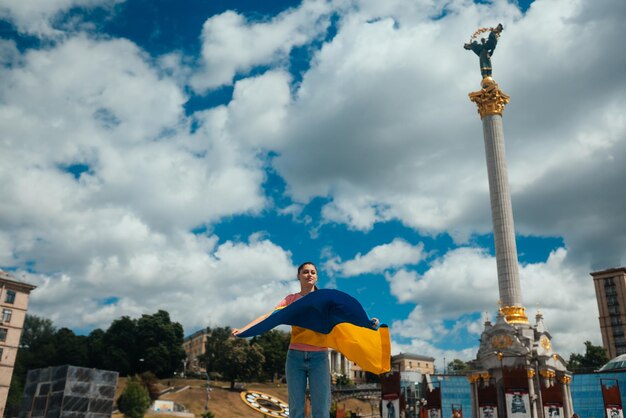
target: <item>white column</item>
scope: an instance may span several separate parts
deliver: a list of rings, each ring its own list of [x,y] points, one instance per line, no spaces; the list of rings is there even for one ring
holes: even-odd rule
[[[499,290],[500,297],[504,306],[521,306],[522,303],[513,217],[505,153],[503,128],[501,115],[487,115],[482,119],[489,184],[496,253]]]

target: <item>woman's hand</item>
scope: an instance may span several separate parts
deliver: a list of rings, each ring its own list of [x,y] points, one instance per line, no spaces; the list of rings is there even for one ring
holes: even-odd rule
[[[376,330],[379,324],[379,322],[378,318],[371,318],[372,327]]]

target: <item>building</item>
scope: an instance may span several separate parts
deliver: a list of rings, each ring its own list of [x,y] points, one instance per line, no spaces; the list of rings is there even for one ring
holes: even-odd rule
[[[4,416],[4,411],[20,340],[21,334],[25,319],[30,292],[36,287],[16,280],[15,277],[0,269],[0,309],[2,309],[2,315],[0,327],[0,416]]]
[[[574,374],[570,384],[573,403],[573,410],[579,418],[594,418],[607,417],[606,413],[612,404],[619,405],[621,410],[625,406],[626,394],[626,356],[618,360],[614,359],[597,372]],[[472,390],[467,384],[467,377],[456,375],[424,375],[421,383],[419,396],[427,401],[423,403],[423,409],[428,409],[429,406],[434,405],[442,411],[441,417],[451,417],[454,410],[462,410],[462,417],[472,417]],[[544,406],[543,417],[558,416],[563,417],[563,414],[550,415],[550,406]],[[618,399],[608,397],[614,388]]]
[[[202,329],[183,339],[183,349],[187,355],[187,359],[185,363],[185,372],[192,372],[196,373],[204,371],[201,367],[198,359],[205,351],[207,336],[208,335],[206,329]]]
[[[411,372],[416,372],[422,374],[434,374],[435,370],[435,359],[431,357],[408,353],[401,353],[391,357],[391,369],[394,371],[398,371],[402,373]]]
[[[626,342],[625,338],[626,316],[626,268],[622,267],[599,271],[590,273],[593,278],[599,313],[599,320],[603,343],[609,358],[613,358],[622,354],[626,354]]]
[[[118,376],[118,372],[65,365],[61,366],[30,370],[27,375],[19,417],[40,418],[65,417],[110,418],[113,413]]]

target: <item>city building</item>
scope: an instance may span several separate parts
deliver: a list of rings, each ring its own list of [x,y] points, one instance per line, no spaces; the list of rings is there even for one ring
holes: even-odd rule
[[[30,292],[36,287],[19,281],[14,276],[0,269],[0,309],[2,309],[2,316],[0,326],[0,416],[4,416],[4,411],[20,340],[21,334],[25,319]]]
[[[206,329],[202,329],[183,339],[183,349],[187,355],[187,359],[185,365],[185,372],[192,372],[196,373],[204,371],[201,367],[198,359],[205,351],[207,336],[208,335]]]
[[[431,357],[408,353],[401,353],[391,357],[391,370],[402,372],[416,372],[422,374],[434,374],[435,370],[435,359]]]
[[[608,412],[612,409],[622,410],[626,399],[626,356],[618,360],[614,359],[597,372],[573,374],[570,385],[573,404],[573,412],[580,418],[595,418],[606,417]],[[419,400],[423,400],[420,407],[424,410],[434,408],[441,411],[441,417],[451,417],[455,411],[460,411],[462,417],[476,417],[472,412],[472,388],[467,385],[467,377],[458,375],[424,375],[420,387],[419,398],[415,401],[417,410],[420,405]],[[549,405],[544,405],[541,417],[564,417],[556,412],[560,408],[554,408]],[[490,416],[483,411],[478,417]],[[407,411],[410,411],[410,403],[407,403]],[[411,414],[407,412],[407,416],[412,418]]]
[[[626,316],[626,268],[622,267],[599,271],[590,273],[593,278],[599,313],[599,320],[603,343],[609,358],[613,358],[622,354],[626,354],[626,342],[625,338]]]

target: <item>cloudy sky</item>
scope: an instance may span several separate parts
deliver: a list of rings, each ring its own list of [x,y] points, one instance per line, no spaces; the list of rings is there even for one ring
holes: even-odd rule
[[[35,286],[29,311],[81,333],[108,326],[114,318],[166,310],[191,333],[205,326],[240,326],[269,309],[286,294],[297,290],[294,267],[306,259],[318,263],[321,285],[346,291],[359,299],[368,312],[391,326],[394,350],[442,357],[473,359],[485,316],[493,318],[499,301],[481,121],[467,94],[480,88],[478,57],[461,47],[478,27],[505,26],[493,59],[494,77],[511,99],[503,119],[518,245],[523,302],[531,319],[539,307],[562,355],[582,351],[584,340],[601,343],[591,272],[626,264],[626,71],[623,37],[626,32],[626,2],[620,0],[473,1],[469,0],[307,0],[303,1],[143,0],[0,0],[0,267]]]

